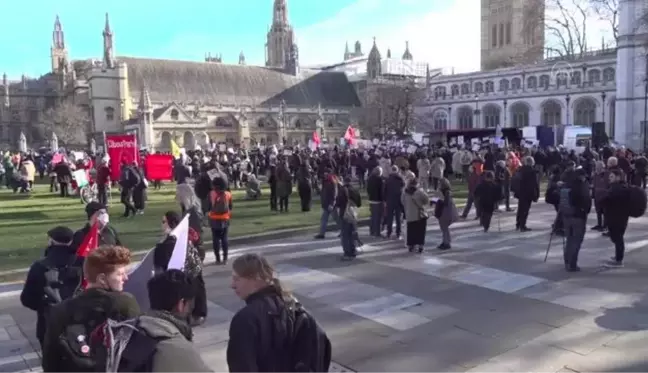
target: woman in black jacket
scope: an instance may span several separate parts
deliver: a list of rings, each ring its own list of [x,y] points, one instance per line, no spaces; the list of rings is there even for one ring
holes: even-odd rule
[[[368,199],[370,206],[370,235],[374,237],[381,237],[381,227],[385,208],[384,185],[384,180],[382,176],[382,167],[376,166],[369,177],[366,184]]]
[[[188,234],[189,239],[184,267],[184,272],[192,277],[196,286],[196,295],[192,317],[192,326],[203,324],[207,315],[206,290],[204,280],[202,274],[202,260],[204,260],[204,250],[202,255],[193,243],[197,243],[195,231],[190,226]],[[162,228],[166,235],[164,239],[154,247],[153,258],[154,268],[156,273],[162,272],[167,270],[178,238],[170,233],[181,223],[180,215],[173,211],[167,211],[162,218]]]

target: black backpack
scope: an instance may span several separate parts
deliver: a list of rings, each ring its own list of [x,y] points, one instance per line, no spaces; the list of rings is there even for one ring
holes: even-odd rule
[[[47,257],[40,262],[45,268],[45,284],[44,291],[47,297],[48,303],[53,305],[61,303],[65,299],[71,298],[74,294],[81,278],[82,274],[81,268],[73,265],[76,260],[76,256],[72,256],[70,262],[62,266],[56,266]]]
[[[645,214],[647,205],[647,198],[645,190],[639,187],[635,186],[628,186],[629,212],[629,216],[635,218],[641,217]]]
[[[268,297],[271,309],[276,309],[278,312],[269,312],[275,326],[273,330],[273,345],[278,350],[275,354],[281,366],[277,367],[275,371],[298,372],[328,372],[330,366],[332,353],[330,340],[315,320],[300,303],[296,302],[289,305],[278,301],[275,305],[272,299]]]
[[[112,301],[108,298],[93,299],[94,303],[88,307],[74,307],[70,306],[64,311],[72,316],[68,319],[67,324],[58,338],[59,351],[61,352],[60,358],[65,371],[76,372],[86,372],[95,371],[96,363],[94,350],[91,346],[91,339],[93,331],[99,326],[104,323],[112,312]]]

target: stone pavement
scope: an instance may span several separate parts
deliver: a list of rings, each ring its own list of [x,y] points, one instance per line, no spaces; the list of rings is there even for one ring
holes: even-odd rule
[[[333,343],[334,371],[548,371],[552,372],[593,371],[647,371],[648,367],[644,346],[648,339],[648,300],[646,296],[648,261],[648,217],[633,219],[626,235],[628,251],[625,268],[609,270],[600,265],[614,253],[611,242],[596,232],[588,231],[581,253],[581,273],[564,273],[560,237],[553,242],[547,263],[543,262],[549,239],[549,230],[554,214],[553,209],[541,202],[533,206],[529,225],[534,231],[524,233],[514,232],[514,213],[503,213],[493,219],[491,233],[483,233],[474,220],[460,221],[453,226],[453,249],[447,252],[436,251],[440,235],[435,223],[429,223],[427,251],[422,254],[407,253],[401,241],[367,240],[362,254],[353,262],[340,262],[341,246],[335,236],[318,241],[303,237],[238,248],[232,254],[254,251],[265,253],[280,271],[280,277],[312,312],[327,332]],[[230,273],[227,267],[208,266],[205,271],[209,302],[208,322],[196,330],[195,342],[207,363],[217,371],[227,370],[225,358],[229,320],[242,305],[229,288]],[[34,335],[35,314],[21,308],[15,291],[0,296],[0,372],[38,369],[39,357]],[[361,229],[361,238],[367,235],[367,229]]]

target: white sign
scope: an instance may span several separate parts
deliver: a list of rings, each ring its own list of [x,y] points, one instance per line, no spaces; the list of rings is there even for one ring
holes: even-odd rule
[[[457,138],[457,143],[460,145],[464,145],[465,143],[463,135],[459,135]]]
[[[410,154],[412,154],[416,152],[417,147],[415,145],[411,145],[407,148],[407,152]]]
[[[290,156],[294,153],[290,150],[286,149],[285,148],[283,152],[284,156]]]
[[[225,152],[227,149],[226,144],[219,144],[219,151],[221,152]]]

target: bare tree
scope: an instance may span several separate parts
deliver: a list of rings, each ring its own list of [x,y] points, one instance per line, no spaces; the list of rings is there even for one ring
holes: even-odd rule
[[[536,0],[528,3],[524,10],[524,22],[523,33],[526,39],[534,39],[538,32],[544,32],[545,37],[544,50],[546,55],[550,57],[567,58],[571,59],[584,57],[588,51],[588,28],[593,20],[597,19],[608,24],[615,43],[618,36],[618,0]],[[528,51],[532,53],[536,51]]]
[[[89,124],[89,117],[87,111],[80,107],[68,101],[63,101],[57,106],[47,109],[43,116],[41,128],[44,133],[44,137],[50,138],[53,131],[57,136],[62,145],[75,145],[84,144]]]
[[[365,117],[365,123],[373,133],[379,133],[383,135],[394,135],[398,137],[402,136],[414,130],[419,120],[418,116],[414,110],[414,106],[418,98],[422,93],[420,89],[411,84],[391,83],[381,84],[373,88],[368,94]]]
[[[593,8],[595,13],[599,18],[599,20],[609,23],[612,33],[614,40],[614,44],[616,45],[618,38],[618,20],[619,22],[618,15],[619,0],[589,0]]]

